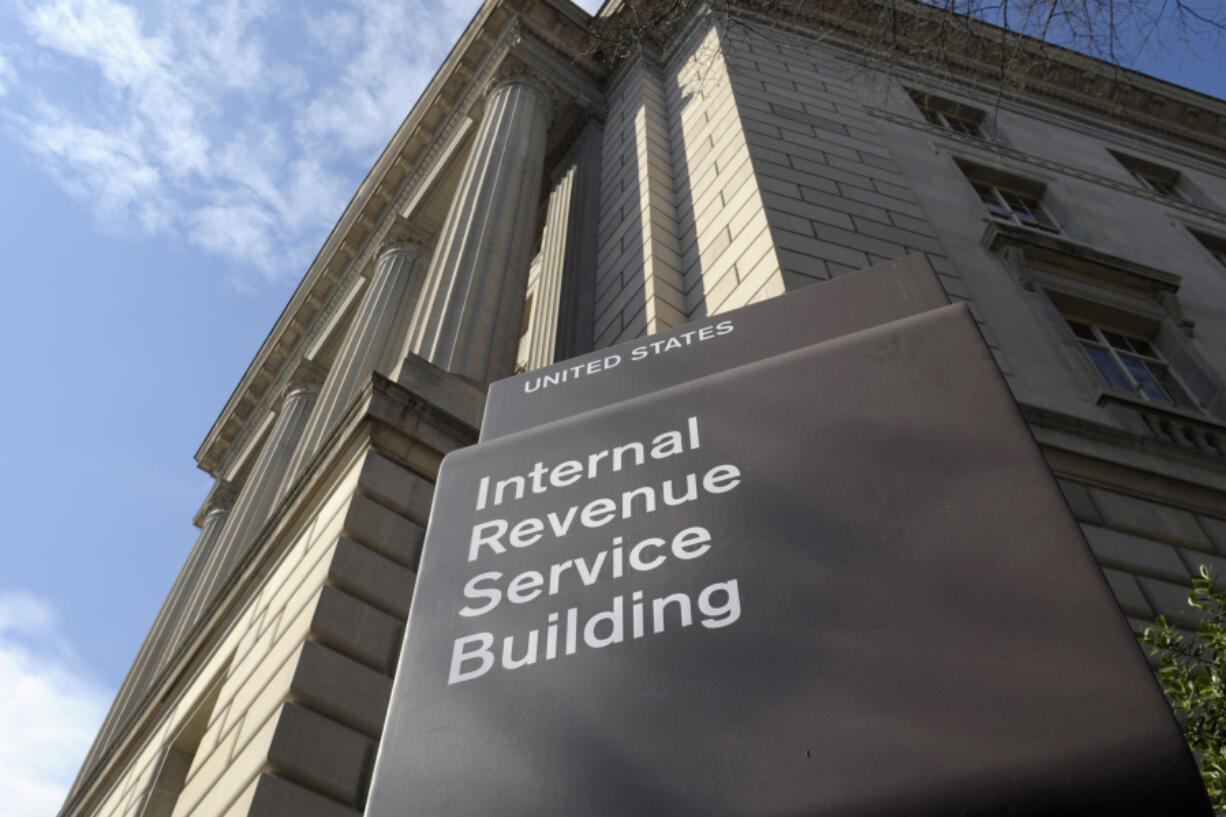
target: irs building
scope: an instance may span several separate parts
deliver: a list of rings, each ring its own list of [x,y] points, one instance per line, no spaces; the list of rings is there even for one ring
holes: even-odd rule
[[[539,397],[609,375],[607,350],[635,341],[645,356],[685,355],[684,346],[737,342],[721,317],[805,290],[814,301],[870,267],[882,281],[917,269],[939,285],[940,297],[968,311],[1123,613],[1136,628],[1160,615],[1194,628],[1186,578],[1202,564],[1226,573],[1226,103],[1066,51],[1019,43],[1008,83],[998,77],[1000,30],[977,24],[960,29],[940,67],[904,47],[882,49],[876,0],[852,4],[630,4],[611,0],[593,17],[565,0],[490,0],[482,6],[352,199],[195,455],[216,482],[195,517],[201,533],[137,656],[63,806],[63,817],[354,816],[366,810],[381,744],[442,458],[489,436],[488,384],[517,373]],[[903,45],[930,30],[933,8],[895,3]],[[702,626],[734,625],[730,606],[695,597]],[[680,416],[674,433],[697,449],[699,425]],[[712,494],[736,487],[727,469],[703,483]],[[672,553],[688,559],[704,542],[688,533]],[[474,675],[456,658],[452,681]],[[672,330],[678,350],[651,338]],[[984,451],[965,450],[965,462],[983,464]],[[583,354],[583,369],[554,365]]]

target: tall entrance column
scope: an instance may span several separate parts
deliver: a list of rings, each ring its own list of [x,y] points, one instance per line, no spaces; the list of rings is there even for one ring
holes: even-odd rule
[[[317,366],[302,360],[290,377],[281,395],[272,427],[236,499],[215,546],[216,553],[204,582],[202,605],[206,608],[252,545],[254,539],[288,489],[287,469],[317,397],[322,373]]]
[[[542,180],[551,98],[544,81],[523,73],[502,75],[490,86],[481,123],[438,241],[415,316],[409,349],[438,366],[482,382],[513,373]]]
[[[389,375],[397,369],[403,356],[403,348],[422,282],[421,266],[422,242],[416,238],[398,235],[388,240],[380,249],[369,287],[348,330],[335,360],[324,381],[317,401],[287,472],[287,486],[294,483],[320,448],[357,393],[375,371]]]

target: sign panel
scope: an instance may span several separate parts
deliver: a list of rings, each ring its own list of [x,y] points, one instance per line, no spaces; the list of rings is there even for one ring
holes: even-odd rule
[[[395,687],[367,808],[370,817],[626,817],[793,817],[797,815],[1211,815],[1192,759],[1118,609],[965,307],[947,306],[496,439],[448,456],[442,469]]]
[[[484,441],[788,351],[942,306],[949,303],[930,265],[922,255],[914,255],[862,270],[776,298],[690,323],[674,329],[490,384],[480,439]]]

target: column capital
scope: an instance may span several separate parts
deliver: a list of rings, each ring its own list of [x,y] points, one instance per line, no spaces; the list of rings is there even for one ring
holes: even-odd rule
[[[286,401],[298,395],[318,393],[326,375],[326,370],[315,362],[302,358],[295,364],[286,381],[275,407],[279,411]]]
[[[218,480],[215,486],[207,498],[205,504],[205,515],[218,511],[229,511],[237,497],[237,490],[234,484],[226,480]]]
[[[414,254],[419,253],[429,245],[429,239],[423,232],[411,226],[409,222],[401,218],[397,218],[381,239],[374,254],[376,265],[385,254],[394,251],[408,252]]]
[[[523,86],[531,88],[540,94],[549,111],[549,119],[560,107],[560,93],[557,85],[540,72],[518,62],[508,62],[499,67],[487,85],[484,94],[486,100],[499,91],[510,86]]]
[[[218,478],[193,519],[193,523],[199,527],[203,527],[207,520],[211,517],[228,514],[232,508],[237,496],[237,487],[230,481]]]

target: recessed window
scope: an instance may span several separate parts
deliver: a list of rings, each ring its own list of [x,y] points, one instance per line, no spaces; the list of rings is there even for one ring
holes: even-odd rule
[[[910,96],[929,123],[953,132],[977,138],[984,138],[982,127],[985,112],[977,108],[922,92],[913,90],[907,90]]]
[[[1194,236],[1216,260],[1220,264],[1226,268],[1226,238],[1196,231],[1191,231]]]
[[[994,216],[1013,221],[1021,225],[1053,232],[1060,232],[1059,228],[1036,197],[996,185],[972,181],[971,183],[981,201]]]
[[[1199,411],[1200,407],[1159,352],[1148,340],[1107,327],[1066,316],[1066,321],[1087,356],[1105,382],[1112,388],[1133,393],[1147,400]]]
[[[957,159],[957,164],[967,178],[979,199],[993,217],[1026,227],[1059,234],[1061,229],[1041,202],[1044,192],[1043,185],[1035,181]]]
[[[1109,151],[1116,160],[1128,170],[1138,184],[1151,192],[1170,198],[1186,201],[1186,196],[1180,191],[1180,173],[1176,170],[1125,154],[1114,151]]]

